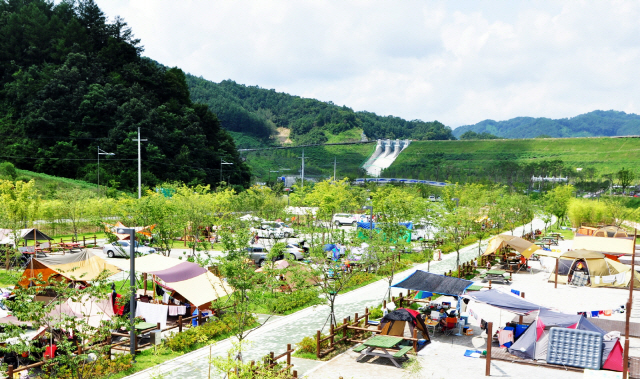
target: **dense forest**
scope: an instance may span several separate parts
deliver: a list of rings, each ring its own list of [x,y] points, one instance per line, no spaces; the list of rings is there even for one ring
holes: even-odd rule
[[[207,106],[192,102],[184,73],[179,68],[167,68],[141,56],[142,47],[124,21],[118,17],[109,22],[106,16],[92,0],[52,2],[44,0],[2,0],[0,6],[0,160],[12,161],[19,168],[96,182],[98,175],[98,149],[116,155],[100,157],[100,182],[125,189],[135,188],[137,181],[137,129],[141,128],[142,144],[143,183],[149,186],[165,181],[180,181],[191,184],[217,184],[221,176],[232,184],[247,186],[250,178],[249,168],[240,160],[233,140]],[[233,164],[231,169],[220,172],[221,159]]]
[[[479,134],[486,133],[503,138],[533,138],[541,136],[559,138],[578,137],[613,136],[640,135],[640,116],[612,110],[608,111],[597,110],[571,118],[556,119],[523,117],[519,117],[504,121],[486,120],[473,125],[460,126],[452,132],[456,137],[460,137],[468,131],[472,131]]]
[[[355,112],[350,108],[312,99],[303,98],[258,87],[241,85],[229,80],[216,83],[187,74],[187,80],[193,101],[206,104],[216,113],[223,127],[230,131],[251,135],[266,142],[276,133],[276,127],[290,128],[290,136],[295,145],[323,143],[328,141],[328,135],[336,135],[354,129],[361,129],[369,139],[392,138],[423,140],[442,140],[455,139],[450,128],[437,121],[427,122],[418,120],[408,121],[394,116],[380,116],[370,112]]]

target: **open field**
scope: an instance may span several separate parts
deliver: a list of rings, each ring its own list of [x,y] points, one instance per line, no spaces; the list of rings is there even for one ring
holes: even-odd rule
[[[633,167],[640,152],[640,138],[572,138],[562,139],[551,138],[547,139],[487,140],[461,141],[413,141],[382,176],[421,179],[462,181],[469,176],[491,176],[494,169],[501,165],[514,162],[519,164],[545,161],[562,160],[565,165],[574,168],[595,168],[600,175],[615,172],[624,167]]]

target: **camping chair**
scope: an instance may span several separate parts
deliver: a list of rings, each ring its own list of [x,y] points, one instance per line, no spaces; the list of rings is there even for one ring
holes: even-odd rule
[[[441,321],[439,325],[442,332],[447,335],[451,335],[457,329],[457,325],[458,319],[455,317],[446,317],[445,319]]]

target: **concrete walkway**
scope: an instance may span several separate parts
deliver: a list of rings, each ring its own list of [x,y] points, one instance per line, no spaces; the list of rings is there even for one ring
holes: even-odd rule
[[[277,355],[285,350],[287,344],[294,344],[302,340],[305,336],[312,336],[326,324],[329,313],[329,307],[325,305],[320,305],[307,308],[290,315],[272,319],[251,333],[248,339],[253,342],[249,351],[244,353],[245,361],[258,360],[272,351]],[[208,378],[208,365],[209,347],[205,347],[127,377],[131,379],[148,379],[161,377],[183,379]],[[338,320],[364,311],[365,307],[372,307],[380,304],[388,289],[386,281],[381,280],[361,288],[338,296],[336,300],[336,316]],[[443,256],[443,261],[432,261],[430,267],[432,272],[441,274],[456,269],[456,252]],[[294,359],[294,368],[301,374],[312,369],[323,362]],[[224,356],[232,347],[231,338],[214,344],[212,351],[214,356]],[[463,249],[460,254],[460,263],[465,262],[476,257],[479,253],[477,243]],[[428,264],[424,263],[395,275],[394,283],[398,282],[411,274],[417,269],[426,270]],[[533,228],[544,228],[544,223],[536,218],[533,222]],[[514,235],[522,235],[522,230],[521,226],[514,231]],[[397,296],[400,291],[392,288],[392,295]],[[526,231],[530,231],[530,225],[526,225]],[[483,249],[487,242],[483,242]]]

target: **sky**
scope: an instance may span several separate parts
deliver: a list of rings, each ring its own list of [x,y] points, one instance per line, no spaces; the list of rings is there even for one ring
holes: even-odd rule
[[[427,121],[437,120],[453,128],[489,119],[504,120],[520,116],[559,118],[571,117],[598,109],[640,113],[640,1],[463,1],[411,1],[237,0],[95,0],[110,19],[118,15],[124,18],[144,47],[144,55],[171,67],[176,66],[191,74],[216,82],[229,79],[239,83],[348,106],[354,110]]]

